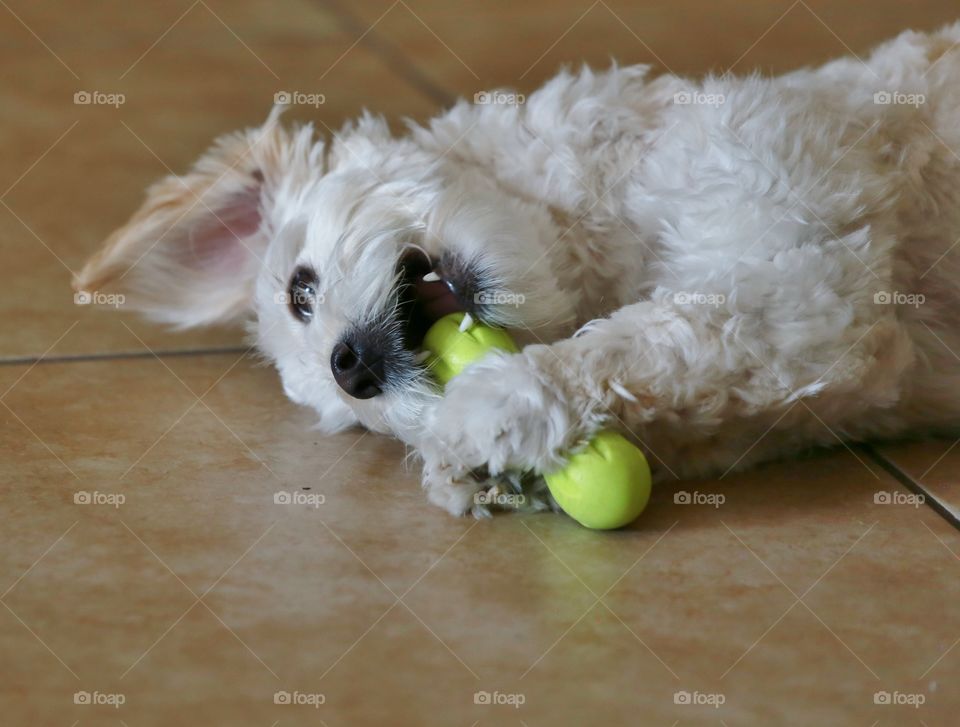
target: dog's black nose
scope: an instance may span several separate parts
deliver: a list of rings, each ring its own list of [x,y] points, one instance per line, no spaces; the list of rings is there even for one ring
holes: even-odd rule
[[[360,399],[369,399],[382,393],[385,378],[384,371],[384,357],[377,347],[355,339],[348,342],[342,341],[333,348],[331,359],[331,368],[336,382],[350,396]]]

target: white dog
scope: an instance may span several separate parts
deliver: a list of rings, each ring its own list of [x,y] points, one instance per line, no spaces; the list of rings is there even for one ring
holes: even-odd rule
[[[145,204],[77,276],[78,290],[118,289],[151,317],[183,328],[250,316],[258,348],[276,364],[290,399],[313,408],[329,432],[357,424],[400,437],[422,455],[428,499],[455,514],[486,512],[474,496],[501,476],[548,471],[601,427],[619,429],[643,446],[658,477],[720,473],[809,446],[941,428],[960,423],[960,249],[960,76],[960,23],[934,34],[905,33],[864,59],[849,58],[777,78],[648,79],[646,66],[561,74],[526,99],[503,92],[484,94],[395,139],[382,119],[366,115],[324,145],[309,125],[286,130],[276,108],[263,127],[222,137],[186,176],[166,178],[150,189]],[[492,355],[468,369],[439,396],[417,353],[427,326],[455,309],[512,331],[525,348],[518,354]]]

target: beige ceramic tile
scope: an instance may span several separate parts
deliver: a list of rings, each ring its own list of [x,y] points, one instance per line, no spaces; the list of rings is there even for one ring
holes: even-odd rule
[[[141,16],[138,6],[113,3],[71,23],[73,11],[25,4],[13,8],[49,47],[49,51],[10,13],[0,7],[0,25],[9,39],[0,50],[0,142],[5,150],[0,165],[0,250],[4,263],[0,278],[0,313],[5,320],[0,358],[39,356],[69,329],[50,355],[88,354],[139,350],[138,336],[152,348],[206,348],[238,345],[242,335],[237,331],[206,331],[173,336],[136,318],[74,304],[69,279],[106,236],[136,209],[148,184],[173,170],[183,172],[216,135],[264,120],[279,90],[324,94],[323,106],[293,110],[291,117],[315,119],[325,134],[368,106],[393,118],[406,114],[422,117],[431,113],[434,104],[396,75],[380,58],[339,31],[318,5],[294,2],[266,5],[247,3],[200,3],[173,25],[180,13],[158,4]],[[124,93],[125,101],[120,107],[73,104],[75,92]]]
[[[691,75],[723,70],[779,72],[822,61],[852,51],[859,53],[906,28],[931,29],[956,19],[956,5],[948,0],[908,4],[887,0],[871,3],[869,12],[859,3],[735,0],[705,3],[700,0],[675,0],[638,3],[627,0],[516,3],[505,0],[471,0],[454,4],[437,0],[362,0],[348,4],[365,28],[376,23],[373,31],[415,61],[419,69],[442,86],[467,97],[482,89],[505,84],[528,92],[554,74],[561,65],[589,64],[604,68],[612,57],[622,64],[651,63],[659,70]]]
[[[0,532],[0,708],[9,724],[125,723],[131,725],[165,725],[186,714],[197,724],[508,724],[621,724],[642,718],[644,724],[910,724],[947,725],[958,705],[960,615],[952,606],[960,595],[960,536],[927,508],[874,504],[877,492],[905,492],[858,451],[826,454],[724,480],[663,487],[636,526],[618,533],[591,533],[559,515],[499,516],[489,521],[456,520],[426,505],[399,443],[356,430],[326,439],[311,431],[311,415],[285,401],[273,372],[232,355],[0,366],[0,447],[0,500],[5,526]],[[77,691],[124,695],[122,707],[74,705]],[[920,709],[874,704],[876,691],[923,696]],[[277,692],[325,695],[319,708],[273,704]],[[486,692],[522,706],[476,704]],[[692,701],[724,699],[721,707],[677,704],[689,692]],[[116,504],[76,504],[76,492]],[[303,499],[300,504],[276,504],[277,492]]]
[[[910,442],[876,445],[876,450],[922,489],[924,493],[952,513],[954,517],[960,519],[960,440],[950,437],[945,437],[918,442]]]
[[[203,27],[194,23],[197,17],[206,16],[216,19],[242,39],[264,40],[273,37],[287,38],[297,34],[329,35],[337,32],[336,19],[319,4],[308,0],[284,0],[280,3],[265,4],[247,0],[190,0],[178,3],[145,3],[135,6],[123,0],[103,0],[85,5],[80,12],[67,12],[71,5],[60,2],[35,3],[28,0],[4,0],[6,22],[12,28],[25,26],[33,31],[72,67],[83,67],[90,59],[91,51],[104,47],[121,47],[142,52],[155,43],[165,31],[171,44],[193,48],[228,39],[207,35]],[[28,29],[25,36],[11,33],[20,44],[29,45],[36,42]]]

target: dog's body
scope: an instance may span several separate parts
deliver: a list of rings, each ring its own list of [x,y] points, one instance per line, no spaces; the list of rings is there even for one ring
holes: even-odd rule
[[[141,211],[80,274],[77,285],[90,291],[119,278],[129,297],[154,317],[180,325],[202,324],[254,312],[257,345],[278,365],[289,397],[315,408],[330,431],[357,423],[396,435],[420,451],[429,498],[454,513],[480,512],[473,495],[504,471],[548,471],[600,427],[619,429],[641,443],[658,475],[701,476],[743,466],[812,445],[949,427],[960,423],[960,253],[951,252],[960,235],[960,146],[960,24],[933,35],[906,33],[864,60],[848,59],[774,79],[709,79],[700,85],[667,75],[648,82],[641,67],[560,75],[522,103],[459,104],[429,125],[397,140],[382,121],[368,116],[342,133],[328,151],[307,128],[283,131],[274,113],[263,128],[223,139],[188,176],[159,182]],[[415,354],[426,324],[456,307],[509,329],[527,346],[517,355],[493,355],[471,367],[438,395]]]

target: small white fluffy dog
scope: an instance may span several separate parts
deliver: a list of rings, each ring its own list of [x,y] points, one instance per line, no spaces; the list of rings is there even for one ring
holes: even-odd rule
[[[357,424],[395,435],[419,451],[428,498],[452,513],[484,514],[475,493],[516,472],[547,472],[601,427],[619,429],[643,446],[658,477],[717,474],[814,445],[937,429],[960,423],[960,200],[960,29],[960,23],[933,34],[905,33],[863,60],[848,58],[778,78],[648,78],[645,66],[560,74],[522,103],[503,92],[488,95],[486,104],[460,103],[428,124],[395,139],[382,119],[366,115],[325,145],[308,125],[285,130],[276,108],[263,127],[221,137],[186,176],[165,178],[150,189],[145,204],[77,276],[79,290],[118,289],[151,317],[183,328],[250,316],[258,348],[277,365],[288,397],[317,411],[322,428],[333,431]],[[488,356],[437,394],[418,354],[424,331],[437,318],[456,309],[511,330],[524,347],[520,354]]]

